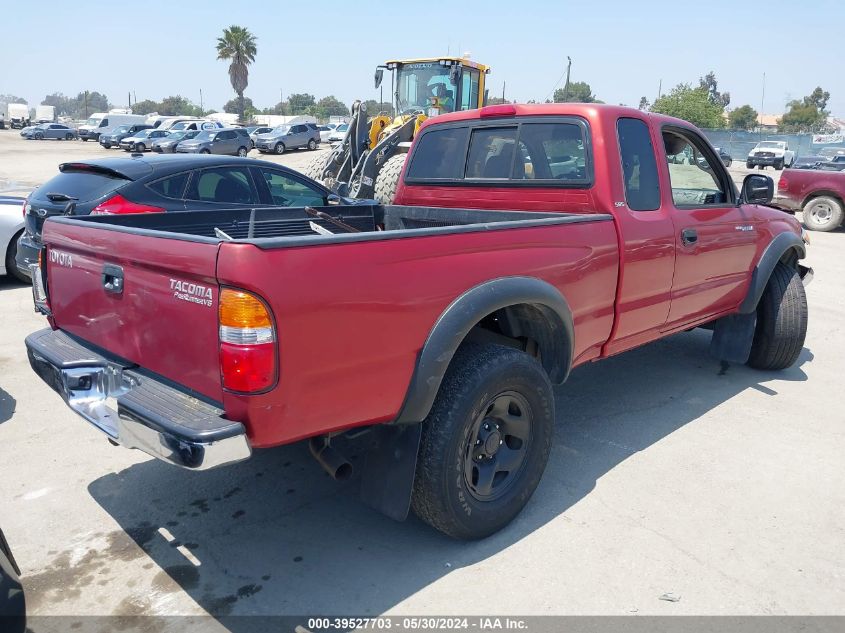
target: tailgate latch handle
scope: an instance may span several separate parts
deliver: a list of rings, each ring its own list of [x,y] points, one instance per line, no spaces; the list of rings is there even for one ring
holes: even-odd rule
[[[107,264],[103,266],[102,279],[103,287],[106,293],[121,295],[123,293],[124,285],[124,272],[122,266]]]

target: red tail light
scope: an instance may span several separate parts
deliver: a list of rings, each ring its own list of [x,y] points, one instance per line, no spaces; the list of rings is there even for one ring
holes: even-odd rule
[[[786,176],[786,172],[783,172],[779,180],[778,187],[779,190],[786,190],[788,187],[788,181]]]
[[[253,393],[268,390],[277,380],[277,361],[275,329],[268,309],[263,301],[256,296],[248,292],[225,288],[220,291],[219,309],[220,366],[223,385],[227,390],[245,393]]]
[[[151,213],[156,213],[165,212],[164,208],[136,203],[128,200],[118,193],[96,207],[91,211],[91,215],[108,214]]]
[[[28,199],[25,199],[22,206],[22,213],[24,218],[26,217],[27,209]]]

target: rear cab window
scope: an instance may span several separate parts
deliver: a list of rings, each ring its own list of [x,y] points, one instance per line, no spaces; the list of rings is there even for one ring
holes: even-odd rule
[[[592,166],[587,122],[577,117],[547,117],[543,116],[490,121],[484,120],[461,121],[461,125],[434,127],[424,132],[417,141],[406,178],[406,182],[452,185],[479,185],[495,181],[497,186],[588,187],[592,182]]]
[[[617,131],[626,201],[629,208],[634,211],[650,211],[659,209],[661,204],[658,172],[656,159],[648,125],[644,121],[633,118],[620,118],[617,123]]]

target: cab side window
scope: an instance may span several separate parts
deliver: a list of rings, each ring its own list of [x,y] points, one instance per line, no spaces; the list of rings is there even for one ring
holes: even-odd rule
[[[657,165],[649,131],[647,124],[639,119],[629,118],[620,118],[617,124],[617,130],[626,200],[629,209],[636,211],[657,210],[660,206],[660,194]]]
[[[721,165],[713,163],[702,150],[704,144],[701,140],[674,130],[665,130],[662,135],[667,157],[673,200],[677,207],[692,206],[696,207],[725,205],[730,199]]]

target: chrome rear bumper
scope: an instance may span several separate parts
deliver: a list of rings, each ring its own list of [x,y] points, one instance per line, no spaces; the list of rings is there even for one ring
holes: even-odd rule
[[[205,470],[247,459],[252,454],[243,424],[224,419],[222,410],[150,376],[130,364],[108,359],[61,331],[53,331],[48,328],[31,334],[26,340],[29,361],[34,371],[59,394],[71,409],[102,432],[112,441],[128,448],[138,449],[163,461],[192,470]]]

